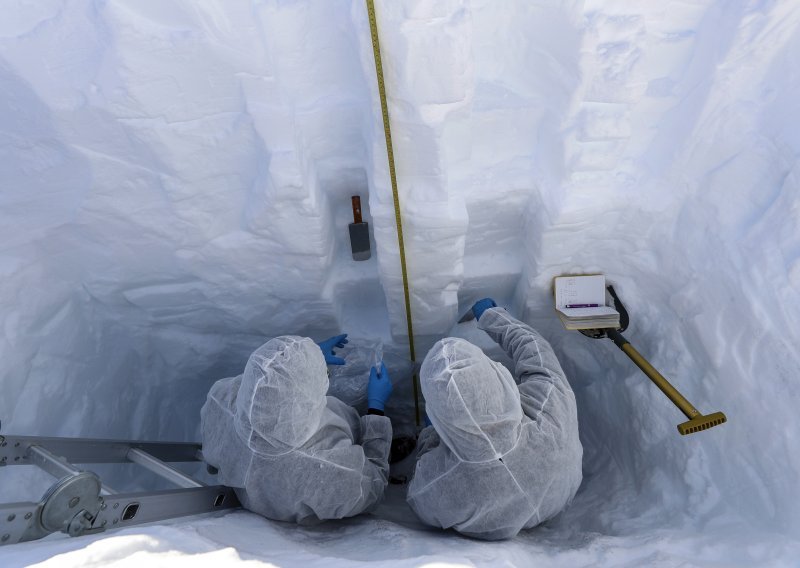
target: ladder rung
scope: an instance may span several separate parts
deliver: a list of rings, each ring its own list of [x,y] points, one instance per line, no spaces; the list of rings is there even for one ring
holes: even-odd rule
[[[37,445],[33,445],[28,448],[27,459],[34,465],[36,465],[54,477],[59,478],[70,475],[76,475],[81,472],[70,463],[64,459],[60,459],[45,448]]]
[[[33,465],[37,466],[51,475],[59,479],[65,476],[76,475],[81,471],[68,461],[55,455],[43,447],[35,445],[30,445],[26,455],[28,461]],[[101,483],[101,491],[109,496],[116,492],[106,485]]]
[[[136,448],[132,448],[127,452],[127,457],[130,461],[138,464],[183,488],[190,488],[205,487],[205,484],[200,482],[170,466],[146,452]]]

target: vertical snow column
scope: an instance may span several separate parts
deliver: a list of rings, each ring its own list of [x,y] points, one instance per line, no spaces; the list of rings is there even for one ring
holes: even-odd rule
[[[277,258],[300,259],[323,264],[296,271],[309,276],[303,283],[279,276],[283,283],[282,298],[294,298],[307,286],[311,295],[301,300],[306,305],[287,304],[288,309],[306,319],[308,329],[324,330],[328,333],[348,332],[355,337],[386,337],[386,307],[378,277],[375,255],[368,261],[354,262],[351,255],[347,225],[352,222],[351,195],[361,195],[365,220],[370,221],[365,163],[367,152],[363,129],[372,116],[365,114],[369,104],[356,36],[348,10],[349,0],[322,3],[290,3],[270,1],[257,4],[255,10],[275,75],[266,82],[260,77],[243,78],[249,108],[259,109],[265,120],[256,119],[256,128],[269,155],[265,190],[254,188],[252,195],[255,204],[247,221],[257,232],[277,238]]]
[[[462,310],[466,310],[477,299],[488,295],[515,308],[512,298],[518,289],[525,300],[530,290],[526,285],[518,286],[520,276],[529,271],[536,251],[535,245],[548,220],[546,209],[556,198],[561,150],[559,126],[577,79],[576,18],[573,5],[516,1],[504,2],[501,10],[495,1],[472,1],[473,49],[475,63],[473,104],[468,119],[454,125],[448,146],[454,154],[451,184],[465,199],[469,217],[466,245],[464,281],[461,292]]]
[[[253,206],[247,216],[248,227],[275,243],[274,256],[280,261],[276,267],[267,266],[280,287],[279,297],[292,300],[285,303],[288,322],[300,316],[306,319],[305,329],[339,331],[340,302],[335,280],[341,280],[342,266],[350,266],[346,227],[351,194],[363,191],[366,187],[363,170],[365,152],[361,126],[365,100],[361,73],[344,1],[311,6],[307,3],[264,2],[256,6],[256,13],[274,74],[268,82],[256,77],[243,79],[249,107],[260,110],[256,128],[267,152],[268,169],[262,187],[254,187],[251,196]]]
[[[800,432],[797,410],[800,400],[797,385],[800,337],[800,214],[800,106],[796,94],[800,88],[800,6],[790,1],[762,7],[744,6],[721,21],[733,20],[725,51],[718,52],[713,80],[696,106],[696,118],[686,130],[686,143],[670,165],[669,176],[684,183],[687,191],[680,212],[680,224],[675,233],[676,244],[683,252],[681,273],[687,283],[669,300],[684,311],[687,345],[694,360],[707,369],[695,390],[726,410],[731,419],[710,444],[692,454],[691,465],[719,469],[713,483],[690,478],[690,504],[704,513],[724,502],[757,527],[795,536],[800,529],[799,491],[797,482],[800,460],[795,445]]]
[[[416,333],[430,340],[449,332],[458,315],[479,298],[490,295],[509,305],[515,296],[525,306],[535,277],[540,236],[557,199],[562,169],[560,127],[578,78],[578,15],[574,5],[553,6],[520,1],[505,3],[502,8],[487,1],[377,5],[401,197],[408,233],[409,267]],[[395,335],[404,333],[405,325],[393,223],[375,228],[380,235],[381,269]],[[382,133],[373,131],[373,173],[378,193],[373,197],[385,220],[391,220],[390,197]],[[371,48],[364,46],[365,65],[372,70]],[[378,128],[381,124],[377,101],[373,104]],[[518,286],[522,273],[530,279]]]
[[[410,3],[376,2],[376,8],[393,141],[407,262],[412,313],[418,360],[423,357],[429,345],[447,331],[456,319],[458,303],[457,293],[463,274],[463,257],[467,218],[462,195],[450,183],[449,157],[446,149],[449,123],[468,109],[472,98],[471,24],[466,2],[452,0],[445,2],[423,1]],[[406,317],[393,203],[372,50],[365,8],[355,5],[353,13],[362,34],[362,62],[370,84],[374,122],[371,133],[370,202],[382,284],[385,292],[393,337],[402,341],[407,338]]]
[[[549,224],[540,236],[530,273],[527,308],[532,314],[552,305],[550,290],[553,276],[570,270],[606,272],[613,280],[619,276],[607,262],[613,250],[624,250],[627,257],[638,242],[626,242],[629,235],[605,230],[617,223],[625,204],[624,191],[629,188],[632,176],[626,151],[631,135],[630,112],[648,88],[643,54],[644,16],[632,10],[603,8],[602,3],[587,2],[576,18],[583,31],[583,37],[575,40],[580,47],[578,75],[582,80],[573,87],[561,126],[564,150],[560,175],[549,201]]]

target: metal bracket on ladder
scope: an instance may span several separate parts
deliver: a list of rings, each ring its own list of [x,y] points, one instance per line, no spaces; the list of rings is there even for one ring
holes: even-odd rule
[[[76,536],[174,518],[239,507],[239,502],[232,488],[220,485],[208,486],[170,466],[167,462],[203,462],[201,444],[47,437],[7,436],[0,435],[0,466],[21,465],[35,465],[58,479],[47,491],[39,502],[0,503],[0,546],[38,539],[57,531]],[[120,494],[104,484],[95,473],[79,469],[74,464],[131,463],[140,465],[177,485],[177,489]]]

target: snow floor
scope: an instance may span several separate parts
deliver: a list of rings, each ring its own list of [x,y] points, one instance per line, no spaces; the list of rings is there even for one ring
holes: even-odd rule
[[[463,335],[493,351],[479,331],[452,323],[476,300],[488,295],[539,330],[553,345],[575,390],[584,449],[584,482],[572,506],[553,522],[503,543],[481,543],[417,526],[396,486],[373,515],[307,529],[270,522],[241,511],[76,539],[57,538],[0,548],[0,565],[224,564],[329,565],[800,566],[800,96],[800,4],[794,0],[574,0],[378,0],[377,4],[404,226],[418,361],[442,335]],[[405,316],[392,201],[364,0],[6,0],[0,19],[0,414],[2,433],[197,441],[200,407],[213,381],[240,373],[249,353],[271,336],[293,333],[320,340],[340,332],[383,342],[397,390],[388,410],[398,432],[413,428]],[[612,344],[565,332],[552,312],[551,281],[556,274],[604,272],[631,311],[628,339],[703,412],[724,411],[729,423],[686,438],[675,431],[683,417]],[[44,475],[0,467],[0,500],[38,499],[50,481]],[[352,262],[347,235],[352,194],[360,194],[373,241],[371,260]],[[127,483],[147,487],[153,478],[116,472]]]
[[[469,539],[450,531],[443,533],[420,524],[404,503],[404,489],[392,486],[379,510],[373,514],[308,528],[270,521],[248,512],[239,511],[216,517],[207,516],[76,539],[50,537],[44,542],[20,544],[3,553],[5,566],[89,567],[94,566],[273,566],[284,567],[361,565],[411,567],[510,566],[554,565],[575,567],[606,566],[634,567],[647,566],[797,566],[800,544],[770,533],[759,532],[743,524],[717,522],[701,528],[685,527],[658,528],[639,533],[614,535],[572,529],[567,518],[523,533],[510,541],[489,543]],[[573,506],[585,514],[589,513],[579,496]]]

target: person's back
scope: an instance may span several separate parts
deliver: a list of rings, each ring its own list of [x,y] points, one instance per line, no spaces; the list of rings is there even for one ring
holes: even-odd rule
[[[325,361],[319,347],[309,339],[285,335],[269,341],[250,356],[243,375],[221,380],[214,384],[201,413],[204,460],[219,469],[220,483],[237,488],[237,494],[245,508],[275,520],[309,523],[352,516],[368,510],[380,500],[387,483],[392,429],[388,418],[376,415],[359,416],[355,410],[337,399],[326,396],[328,382]]]
[[[581,480],[582,447],[579,440],[576,406],[573,393],[549,344],[530,327],[516,320],[501,308],[492,308],[479,315],[479,326],[504,348],[514,362],[519,388],[506,368],[490,359],[477,347],[463,340],[450,338],[439,341],[429,352],[421,368],[421,380],[427,411],[433,426],[423,431],[419,441],[418,463],[408,493],[408,502],[424,522],[437,527],[452,528],[468,536],[492,540],[514,537],[521,529],[531,528],[559,513],[573,499]]]

